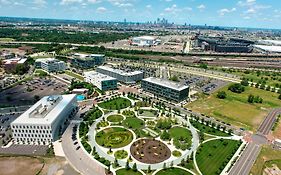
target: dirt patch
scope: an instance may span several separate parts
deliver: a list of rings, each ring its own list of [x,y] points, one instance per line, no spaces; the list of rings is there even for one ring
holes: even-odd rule
[[[44,165],[44,164],[41,160],[37,158],[27,157],[0,157],[0,175],[31,175],[36,174],[41,170]]]
[[[162,162],[166,160],[171,156],[171,152],[169,148],[163,143],[157,140],[149,139],[142,139],[133,143],[130,149],[132,156],[137,160],[143,163],[152,164],[154,164]]]

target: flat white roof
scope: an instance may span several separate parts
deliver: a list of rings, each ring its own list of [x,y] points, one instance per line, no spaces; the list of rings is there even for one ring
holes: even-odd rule
[[[281,46],[274,46],[260,45],[255,45],[253,46],[259,49],[261,49],[265,51],[272,52],[276,52],[281,53]]]
[[[39,58],[41,59],[36,59],[35,62],[42,62],[46,63],[53,62],[64,62],[54,58]]]
[[[85,54],[79,53],[75,53],[74,56],[82,58],[91,57],[102,57],[106,55],[102,54]]]
[[[155,84],[162,86],[167,87],[171,89],[173,89],[179,91],[183,90],[189,87],[184,85],[183,85],[179,83],[176,83],[172,81],[158,78],[152,77],[148,77],[150,78],[146,78],[142,80],[145,81]]]
[[[117,80],[116,78],[111,77],[107,75],[102,74],[94,71],[90,71],[88,72],[84,72],[84,76],[86,77],[90,77],[96,80],[100,81],[104,81]]]
[[[4,64],[22,64],[26,62],[28,60],[25,58],[21,58],[15,57],[15,58],[3,60]]]
[[[134,37],[133,39],[147,40],[155,40],[156,38],[157,37],[149,36],[142,36],[138,37]]]
[[[279,40],[259,40],[260,43],[267,43],[277,45],[281,45],[281,41]]]
[[[138,71],[128,72],[118,69],[116,69],[106,66],[99,66],[98,68],[112,72],[116,73],[120,75],[127,76],[131,76],[140,74],[144,73],[142,71]]]
[[[44,97],[16,119],[11,124],[17,125],[28,124],[48,125],[52,124],[52,122],[56,120],[57,117],[73,99],[76,98],[76,94],[72,94],[68,95],[62,95],[46,96]],[[55,102],[51,100],[56,100],[56,102]]]

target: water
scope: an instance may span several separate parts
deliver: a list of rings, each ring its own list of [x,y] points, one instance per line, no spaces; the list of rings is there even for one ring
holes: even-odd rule
[[[77,95],[77,101],[81,101],[85,100],[85,96],[83,95]]]

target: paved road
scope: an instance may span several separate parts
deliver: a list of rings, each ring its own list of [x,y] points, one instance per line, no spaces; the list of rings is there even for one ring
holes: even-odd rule
[[[281,108],[277,108],[279,109],[275,109],[270,112],[262,123],[258,129],[258,134],[267,135],[268,135],[272,128],[275,122],[278,115],[281,114]]]
[[[63,150],[65,154],[66,158],[71,165],[78,171],[82,174],[85,175],[105,175],[104,168],[102,167],[95,161],[90,157],[89,157],[87,153],[85,153],[82,149],[82,145],[81,148],[78,150],[75,149],[78,147],[78,143],[77,145],[74,145],[74,142],[72,140],[72,136],[73,128],[75,124],[75,122],[72,122],[68,127],[62,137],[62,144]]]
[[[271,111],[264,120],[258,129],[257,134],[253,135],[252,138],[252,142],[248,144],[236,163],[235,164],[230,171],[229,175],[247,175],[249,174],[252,167],[259,154],[263,144],[265,144],[268,142],[266,136],[268,135],[272,128],[276,119],[277,115],[281,113],[281,108],[279,108]]]
[[[235,165],[231,170],[229,174],[230,175],[248,175],[257,157],[258,156],[261,149],[261,145],[255,144],[256,143],[252,143],[248,144],[239,159]]]

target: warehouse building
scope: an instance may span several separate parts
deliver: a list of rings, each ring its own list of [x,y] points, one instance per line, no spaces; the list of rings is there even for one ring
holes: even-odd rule
[[[179,84],[172,81],[162,79],[153,77],[148,77],[150,78],[143,79],[141,83],[141,86],[143,90],[151,93],[162,98],[173,101],[178,102],[180,102],[188,98],[189,94],[189,87],[184,85]]]
[[[161,43],[161,40],[159,40],[155,37],[151,36],[142,36],[140,37],[136,37],[132,38],[132,40],[130,42],[131,45],[136,46],[146,46],[148,47],[158,45]]]
[[[53,72],[57,72],[64,71],[66,69],[66,65],[65,62],[57,60],[58,59],[52,58],[46,58],[42,59],[37,59],[35,62],[35,66],[36,68],[40,68],[50,73]]]
[[[35,144],[39,143],[48,144],[58,139],[64,127],[64,123],[69,116],[73,115],[77,112],[78,108],[77,100],[75,94],[71,94],[69,95],[60,95],[48,96],[44,97],[34,105],[21,115],[14,121],[11,123],[11,127],[13,135],[14,140],[18,143],[31,144]]]
[[[103,64],[105,60],[105,55],[97,54],[83,54],[75,53],[72,57],[72,65],[82,68],[86,69],[95,67]]]
[[[141,81],[144,77],[144,73],[142,71],[138,71],[128,72],[122,70],[116,69],[110,67],[104,66],[101,66],[97,67],[96,71],[102,74],[108,75],[108,76],[116,78],[119,81],[128,84],[132,84],[138,82],[136,81]]]
[[[109,90],[113,90],[117,89],[117,79],[100,73],[93,71],[89,71],[91,72],[84,72],[84,80],[87,82],[92,84],[100,89],[100,90],[105,91]]]

